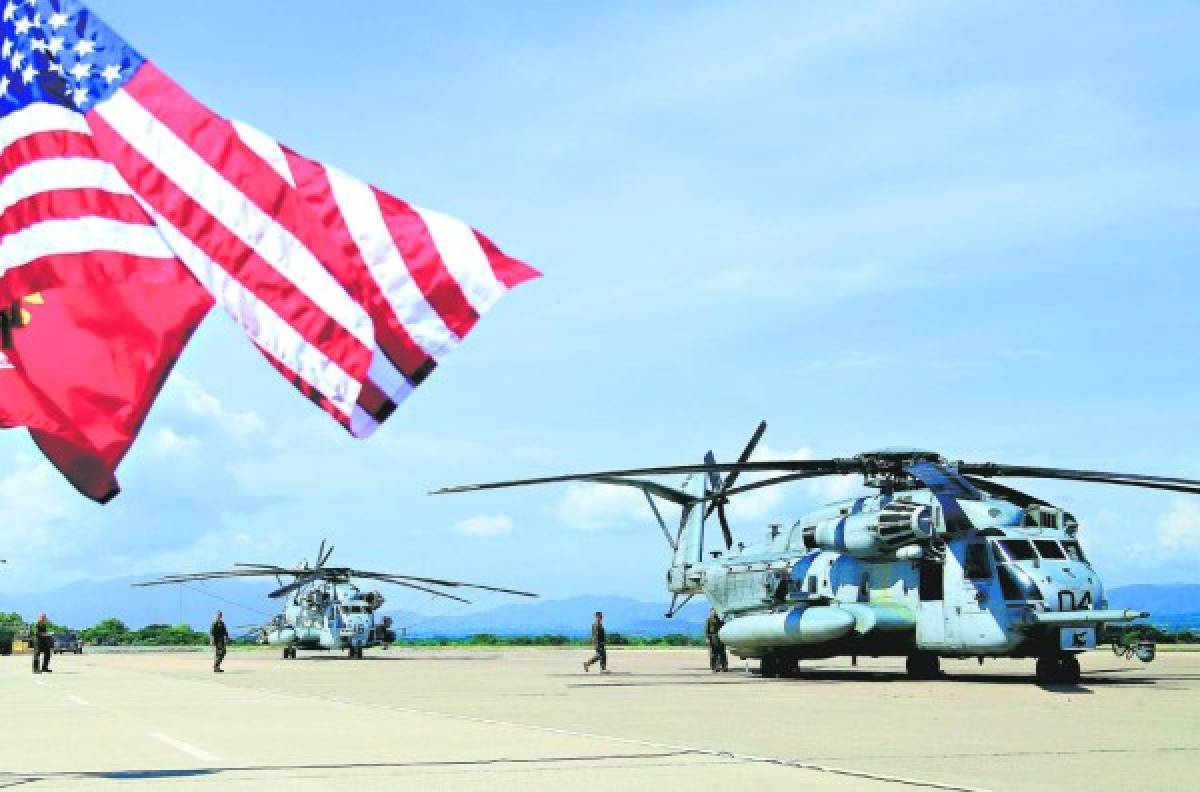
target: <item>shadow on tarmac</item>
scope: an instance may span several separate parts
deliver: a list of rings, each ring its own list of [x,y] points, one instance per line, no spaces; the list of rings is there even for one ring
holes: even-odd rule
[[[28,787],[39,783],[58,784],[71,781],[104,780],[122,781],[159,780],[218,777],[224,773],[269,773],[279,771],[326,771],[386,769],[474,767],[493,765],[526,765],[662,759],[690,755],[693,751],[680,750],[660,752],[518,758],[398,762],[374,762],[289,765],[249,765],[177,769],[90,771],[77,771],[42,773],[20,773],[0,772],[0,790],[23,786]]]
[[[810,682],[915,682],[904,671],[887,671],[802,669],[798,673],[786,677],[764,678],[752,671],[732,671],[727,674],[708,676],[710,672],[697,669],[686,669],[698,678],[684,679],[669,675],[638,676],[638,680],[605,682],[602,678],[592,682],[580,682],[568,685],[573,688],[596,687],[656,687],[702,685],[763,684],[789,685]],[[1133,669],[1106,669],[1084,675],[1079,684],[1036,684],[1031,674],[943,673],[933,680],[921,680],[930,683],[964,683],[976,685],[1035,685],[1049,693],[1079,695],[1092,695],[1095,688],[1139,687],[1176,689],[1168,683],[1200,678],[1198,674],[1168,674],[1131,677],[1111,677],[1106,675],[1124,673]],[[548,674],[553,677],[581,677],[581,674]]]

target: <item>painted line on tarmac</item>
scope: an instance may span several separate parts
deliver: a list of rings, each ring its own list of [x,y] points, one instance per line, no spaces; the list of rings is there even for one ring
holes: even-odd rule
[[[83,706],[90,706],[90,702],[89,702],[78,696],[68,694],[66,698],[76,704]]]
[[[202,761],[213,762],[220,761],[220,757],[165,734],[157,732],[152,732],[147,735],[175,749]]]
[[[803,761],[747,754],[724,750],[693,747],[533,724],[415,708],[389,705],[376,702],[364,702],[317,694],[299,693],[245,685],[229,686],[263,693],[330,702],[357,708],[368,708],[480,724],[506,727],[579,738],[613,742],[678,753],[729,759],[746,763],[767,764],[880,782],[957,792],[985,792],[984,788],[855,770]]]

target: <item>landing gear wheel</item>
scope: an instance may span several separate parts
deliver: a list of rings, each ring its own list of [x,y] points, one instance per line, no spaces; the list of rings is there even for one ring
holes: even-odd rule
[[[1035,680],[1040,684],[1076,684],[1080,681],[1081,675],[1079,661],[1074,653],[1060,653],[1052,655],[1046,655],[1038,658],[1035,669]]]
[[[774,678],[780,675],[780,665],[779,658],[773,654],[767,654],[760,660],[760,675],[764,678]]]
[[[283,651],[283,659],[295,659],[296,655],[296,649],[293,647],[285,647]]]
[[[926,653],[917,653],[908,656],[906,660],[906,670],[908,675],[915,679],[935,679],[940,673],[940,659],[937,655]]]
[[[1063,656],[1060,663],[1060,672],[1063,683],[1074,685],[1079,683],[1081,678],[1081,670],[1077,655],[1073,653],[1068,653]]]
[[[787,678],[794,678],[799,676],[799,659],[792,657],[790,658],[781,658],[778,662],[778,670],[779,676]]]

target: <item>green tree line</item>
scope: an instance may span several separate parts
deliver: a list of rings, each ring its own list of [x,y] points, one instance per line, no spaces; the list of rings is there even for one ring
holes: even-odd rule
[[[203,645],[207,643],[207,634],[195,630],[187,625],[152,624],[136,630],[130,628],[117,618],[107,618],[92,626],[78,631],[81,638],[85,643],[96,645],[171,646],[188,646]],[[18,613],[6,613],[0,612],[0,630],[11,631],[17,639],[23,637],[31,628]],[[47,620],[51,633],[69,632],[69,627]]]

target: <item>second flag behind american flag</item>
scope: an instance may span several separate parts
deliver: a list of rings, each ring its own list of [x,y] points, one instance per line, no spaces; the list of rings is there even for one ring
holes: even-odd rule
[[[116,494],[115,473],[180,351],[213,302],[225,309],[278,370],[355,436],[368,436],[464,337],[506,291],[538,274],[459,220],[404,202],[331,167],[309,160],[246,124],[224,119],[195,100],[76,0],[9,0],[3,8],[0,80],[0,295],[5,350],[0,366],[0,426],[27,426],[49,459],[85,494],[102,502]],[[35,340],[36,312],[20,308],[31,295],[59,319],[48,346],[59,354],[46,365],[48,319]],[[105,322],[79,319],[99,312]]]

